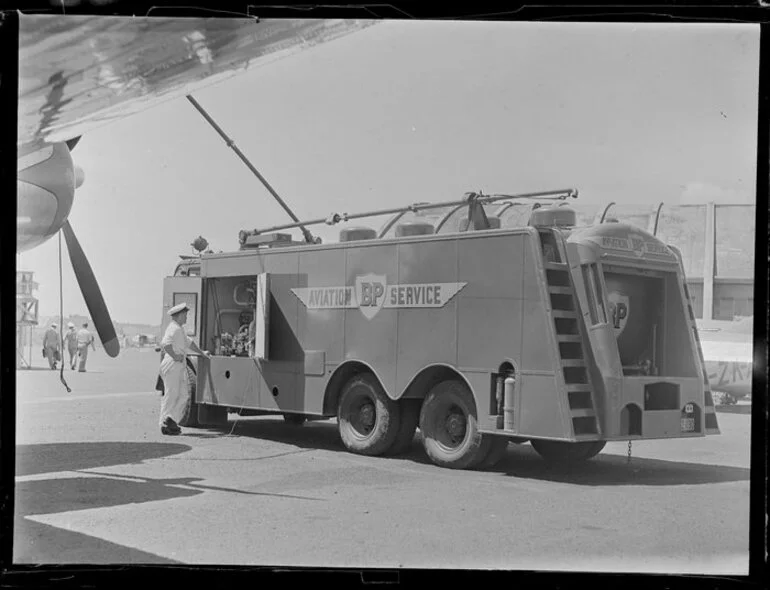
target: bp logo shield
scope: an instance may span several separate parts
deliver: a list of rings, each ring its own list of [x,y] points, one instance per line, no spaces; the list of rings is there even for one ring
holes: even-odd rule
[[[355,282],[355,295],[357,303],[364,316],[368,319],[372,319],[379,311],[382,307],[385,300],[386,290],[386,277],[382,275],[366,274],[368,275],[357,276]]]
[[[613,291],[608,294],[609,308],[611,320],[616,336],[620,336],[625,328],[627,321],[629,310],[629,297],[616,291]]]

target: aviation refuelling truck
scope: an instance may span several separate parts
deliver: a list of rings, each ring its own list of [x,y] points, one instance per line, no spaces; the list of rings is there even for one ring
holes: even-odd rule
[[[398,210],[382,232],[363,227],[342,229],[339,243],[298,242],[275,230],[303,226],[297,223],[261,231],[241,231],[239,251],[206,254],[181,262],[176,276],[165,278],[163,331],[169,320],[164,311],[183,300],[191,307],[186,329],[212,356],[188,367],[192,400],[188,424],[223,424],[229,411],[243,415],[282,414],[290,422],[336,417],[342,443],[352,452],[373,455],[401,453],[411,445],[418,427],[425,452],[435,464],[453,468],[488,468],[500,459],[509,441],[530,443],[543,458],[556,461],[581,461],[597,455],[608,441],[696,437],[719,432],[680,255],[650,233],[625,223],[602,223],[579,228],[565,198],[577,195],[574,190],[495,196],[468,193],[463,200],[440,205],[449,211],[442,217],[426,215],[439,205],[420,204]],[[501,211],[525,211],[524,221],[510,226]],[[381,213],[331,216],[327,224]]]

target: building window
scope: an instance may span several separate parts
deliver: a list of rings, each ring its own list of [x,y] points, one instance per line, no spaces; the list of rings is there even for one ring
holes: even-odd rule
[[[657,237],[663,241],[678,248],[681,253],[686,277],[702,277],[705,257],[706,237],[706,205],[698,206],[663,207],[660,214]]]
[[[715,276],[722,277],[754,279],[755,227],[755,206],[715,206],[715,231],[716,235],[715,254]]]

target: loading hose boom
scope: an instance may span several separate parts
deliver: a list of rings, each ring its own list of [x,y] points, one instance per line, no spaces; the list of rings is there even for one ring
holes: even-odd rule
[[[305,221],[279,225],[261,229],[243,230],[239,231],[239,239],[242,244],[249,237],[286,229],[308,226],[321,224],[334,225],[341,222],[368,217],[373,217],[410,211],[414,212],[452,206],[462,205],[473,201],[479,204],[486,204],[502,200],[521,199],[564,200],[568,198],[577,198],[578,194],[577,189],[570,188],[559,190],[517,194],[513,195],[503,194],[496,194],[486,195],[480,192],[465,193],[465,199],[435,203],[422,203],[399,207],[377,210],[354,214],[340,213],[333,213],[324,218],[318,218]]]

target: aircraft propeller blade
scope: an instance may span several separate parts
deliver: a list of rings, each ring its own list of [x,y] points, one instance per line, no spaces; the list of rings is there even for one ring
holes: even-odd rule
[[[113,324],[99,287],[90,265],[74,233],[69,221],[65,221],[62,227],[70,258],[75,275],[78,282],[94,325],[106,352],[111,357],[117,357],[120,347]]]

